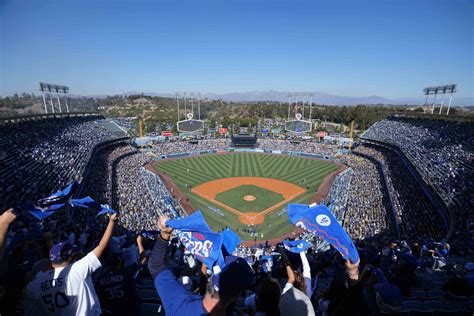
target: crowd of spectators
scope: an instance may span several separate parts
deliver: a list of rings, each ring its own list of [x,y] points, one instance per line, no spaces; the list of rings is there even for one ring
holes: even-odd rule
[[[135,230],[148,230],[156,228],[156,217],[160,215],[157,201],[151,195],[146,183],[141,172],[141,168],[147,161],[151,157],[140,154],[133,154],[120,157],[116,164],[116,178],[115,200],[114,207],[123,214],[120,220],[121,224],[128,229]]]
[[[390,206],[388,201],[387,192],[384,186],[384,181],[375,163],[363,157],[352,155],[341,157],[342,161],[353,170],[353,174],[351,178],[347,195],[347,203],[345,213],[343,220],[343,225],[352,238],[357,238],[361,239],[373,236],[379,234],[390,234],[391,230],[389,218]]]
[[[65,186],[73,179],[79,179],[89,159],[94,146],[100,142],[120,136],[125,134],[112,132],[102,125],[102,120],[95,116],[88,117],[54,118],[35,121],[26,121],[14,123],[8,123],[0,126],[0,175],[0,207],[4,209],[10,206],[31,202],[39,196],[46,195],[58,188]]]
[[[343,171],[337,175],[333,182],[326,198],[326,204],[331,206],[331,211],[334,216],[341,222],[345,218],[345,214],[347,203],[349,188],[354,172],[352,168],[348,168]]]
[[[431,204],[414,179],[404,166],[397,154],[392,151],[379,147],[367,145],[355,147],[354,152],[362,154],[373,158],[381,165],[384,177],[391,200],[391,204],[395,212],[397,224],[401,230],[401,234],[409,238],[413,238],[423,236],[430,236],[440,238],[444,237],[446,234],[447,223],[443,223],[439,213]]]
[[[285,151],[305,152],[309,153],[325,155],[331,156],[337,154],[337,146],[310,141],[304,141],[300,142],[296,141],[278,140],[267,138],[263,139],[258,139],[257,144],[258,148],[263,149],[269,149]]]
[[[120,142],[103,147],[95,154],[93,164],[83,181],[83,193],[118,210],[119,216],[97,218],[94,212],[85,209],[75,210],[72,221],[53,216],[40,222],[14,211],[6,211],[0,217],[0,250],[5,246],[5,254],[0,259],[0,311],[2,315],[25,314],[78,314],[80,310],[87,314],[122,315],[156,315],[160,309],[168,315],[228,314],[269,315],[373,315],[417,309],[472,313],[471,301],[474,287],[474,264],[471,249],[458,249],[455,254],[469,254],[467,258],[454,257],[449,244],[437,242],[429,228],[419,227],[418,216],[428,216],[421,209],[414,220],[411,215],[404,224],[406,206],[401,204],[405,193],[397,191],[403,182],[387,182],[387,177],[409,177],[391,170],[390,163],[399,168],[391,154],[369,147],[360,147],[355,151],[366,156],[348,155],[339,159],[350,168],[338,177],[329,202],[339,205],[344,226],[356,243],[361,259],[357,264],[342,260],[340,255],[309,233],[292,237],[307,240],[311,248],[300,254],[293,254],[279,245],[268,244],[250,247],[238,247],[234,254],[241,257],[218,282],[211,277],[212,269],[203,266],[174,236],[170,228],[163,226],[163,214],[173,219],[184,214],[159,178],[142,167],[162,154],[227,149],[228,140],[205,140],[196,145],[185,142],[163,143],[153,150],[156,156],[139,153],[129,144]],[[63,179],[49,184],[48,179],[33,178],[32,187],[18,180],[19,174],[10,181],[16,185],[22,198],[35,200],[62,188],[73,178],[80,178],[88,161],[83,152],[91,153],[95,144],[119,135],[104,129],[97,122],[83,118],[78,124],[84,131],[70,131],[70,124],[59,122],[63,129],[49,136],[45,127],[41,128],[43,136],[17,138],[28,148],[41,149],[40,142],[45,143],[46,152],[66,158],[66,162],[51,161],[52,171],[42,178]],[[392,234],[384,234],[390,227],[391,198],[404,227],[408,240],[395,240]],[[318,144],[295,149],[281,141],[265,142],[259,148],[325,153],[331,150]],[[0,161],[8,172],[15,166],[12,148]],[[52,152],[50,139],[56,139],[62,151]],[[145,232],[158,229],[162,232],[158,237]],[[50,189],[38,188],[40,183],[48,183]],[[33,149],[20,154],[33,156]],[[13,205],[12,200],[5,200],[4,205]],[[66,141],[59,135],[69,135]],[[65,276],[68,282],[58,281]]]
[[[180,153],[200,152],[205,151],[214,151],[225,150],[230,147],[230,139],[204,139],[194,143],[186,141],[168,142],[158,144],[153,147],[153,152],[159,155],[166,155]]]
[[[433,186],[447,204],[455,203],[461,212],[461,216],[464,220],[469,217],[473,219],[470,210],[474,204],[474,123],[450,121],[393,117],[376,123],[363,134],[364,138],[385,142],[394,145],[400,149],[416,167],[426,182]]]
[[[95,162],[85,180],[82,194],[91,197],[96,201],[102,204],[113,205],[112,188],[113,183],[112,179],[114,162],[121,156],[136,152],[135,148],[131,146],[126,142],[114,143],[109,145],[99,151],[95,157]]]

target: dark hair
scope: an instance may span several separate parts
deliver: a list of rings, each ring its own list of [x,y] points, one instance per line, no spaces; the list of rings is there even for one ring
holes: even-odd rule
[[[268,316],[280,316],[279,307],[279,303],[281,294],[281,290],[279,282],[275,279],[271,278],[264,278],[261,282],[256,294],[256,311],[264,312]]]
[[[305,280],[303,274],[299,271],[294,271],[295,276],[295,280],[294,287],[306,294],[307,293],[307,289]]]

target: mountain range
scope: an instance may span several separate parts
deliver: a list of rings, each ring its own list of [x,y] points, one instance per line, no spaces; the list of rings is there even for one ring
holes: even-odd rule
[[[425,102],[425,96],[413,97],[403,97],[391,99],[375,95],[358,97],[341,96],[318,92],[313,92],[312,102],[316,104],[342,106],[346,105],[351,106],[362,104],[363,105],[423,105]],[[267,91],[233,92],[220,94],[214,93],[201,93],[201,99],[220,100],[230,102],[252,102],[261,101],[284,102],[288,102],[288,96],[289,92],[285,92],[269,90]],[[148,92],[132,91],[120,94],[123,96],[142,94],[149,96],[153,96],[171,98],[175,98],[176,94],[168,93],[160,93]],[[474,106],[474,97],[457,97],[454,94],[452,106]],[[89,95],[85,97],[100,98],[105,98],[109,95]],[[449,95],[445,95],[444,104],[447,107],[449,100]],[[436,101],[437,105],[441,103],[442,97],[440,94]],[[429,96],[428,103],[433,102],[433,96]],[[79,95],[68,95],[71,97],[82,97]],[[296,102],[294,97],[291,102]],[[298,98],[298,102],[301,102],[301,98]]]
[[[372,104],[373,105],[387,104],[396,105],[422,105],[425,101],[425,97],[405,97],[390,99],[375,95],[362,97],[357,97],[341,96],[318,92],[313,92],[312,101],[317,104],[334,105],[340,106],[345,105]],[[231,102],[250,102],[261,101],[288,102],[288,92],[270,90],[266,91],[235,92],[222,94],[212,93],[201,94],[201,98],[205,98],[213,100],[221,100]],[[470,106],[474,105],[474,97],[467,97],[457,98],[454,94],[452,106]],[[144,95],[175,98],[175,94],[163,93],[157,93],[145,92]],[[128,92],[121,95],[141,94],[143,92]],[[447,95],[444,101],[444,105],[447,105],[449,101],[449,96]],[[438,95],[437,103],[441,102],[442,97]],[[433,96],[430,95],[429,102],[433,100]],[[292,98],[293,102],[295,102],[295,98]],[[301,98],[297,99],[301,102]]]

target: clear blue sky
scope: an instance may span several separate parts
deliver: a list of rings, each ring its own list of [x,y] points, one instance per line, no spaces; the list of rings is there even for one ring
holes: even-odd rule
[[[473,42],[474,0],[451,0],[295,1],[224,0],[218,1],[97,1],[0,0],[0,95],[36,91],[38,80],[69,85],[73,94],[94,95],[139,91],[164,93],[187,90],[216,93],[273,89],[283,91],[316,91],[348,96],[377,95],[392,98],[397,97],[420,96],[423,86],[458,82],[461,97],[473,97]]]

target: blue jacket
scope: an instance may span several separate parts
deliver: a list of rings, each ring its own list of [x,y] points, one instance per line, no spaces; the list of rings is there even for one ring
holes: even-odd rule
[[[164,240],[159,236],[152,251],[148,266],[151,274],[154,280],[155,287],[162,302],[167,316],[180,315],[194,316],[207,315],[207,313],[203,305],[202,297],[191,292],[184,288],[184,286],[178,282],[176,277],[171,270],[166,267],[165,263],[166,249],[168,245],[168,241]]]

